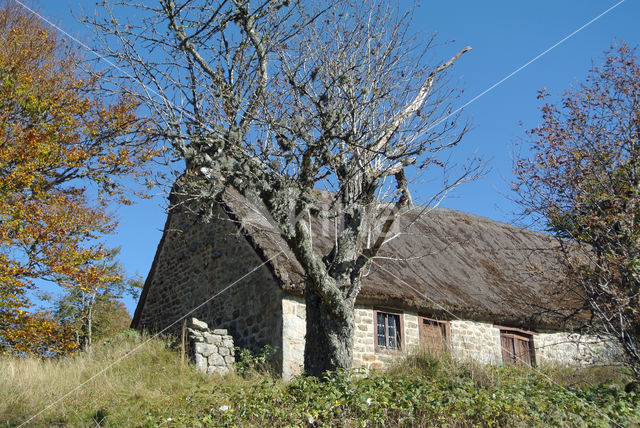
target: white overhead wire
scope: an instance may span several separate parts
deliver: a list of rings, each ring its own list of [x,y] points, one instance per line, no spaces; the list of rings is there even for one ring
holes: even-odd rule
[[[436,121],[426,129],[426,132],[459,112],[469,105],[471,104],[509,79],[557,47],[611,11],[626,1],[627,0],[620,0],[620,1],[607,9],[577,29],[531,59],[524,64],[483,91],[446,116]]]
[[[254,268],[246,274],[230,284],[222,290],[199,305],[186,313],[173,323],[130,351],[126,353],[91,377],[54,401],[18,426],[23,426],[91,381],[127,357],[131,355],[151,340],[164,332],[186,317],[242,280],[281,254],[280,252]],[[500,85],[546,54],[601,18],[627,0],[621,0],[616,3],[562,39],[480,93],[451,113],[433,124],[428,129],[432,128],[453,115],[457,113]],[[85,49],[89,51],[128,77],[133,78],[132,75],[66,31],[19,0],[12,0],[16,3]],[[439,306],[457,319],[459,318],[400,278],[394,275],[398,279],[424,297]],[[151,88],[147,88],[144,84],[140,82],[145,90],[163,98],[164,102],[177,106],[161,94]],[[532,368],[538,373],[557,383],[544,374]],[[605,416],[609,417],[599,410],[596,405],[596,410]]]

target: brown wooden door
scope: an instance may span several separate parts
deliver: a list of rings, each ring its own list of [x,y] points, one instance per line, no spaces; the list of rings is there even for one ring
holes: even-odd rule
[[[530,339],[526,338],[514,337],[514,346],[516,361],[518,364],[522,364],[531,365]]]
[[[512,336],[508,335],[502,334],[500,340],[501,340],[502,356],[503,363],[510,365],[515,363],[515,356],[514,341]]]
[[[523,364],[532,365],[531,352],[531,338],[523,335],[513,333],[501,332],[501,338],[502,356],[504,364]]]
[[[433,320],[425,319],[421,319],[420,327],[419,329],[420,341],[422,348],[435,354],[440,354],[446,349],[446,326],[444,323]]]

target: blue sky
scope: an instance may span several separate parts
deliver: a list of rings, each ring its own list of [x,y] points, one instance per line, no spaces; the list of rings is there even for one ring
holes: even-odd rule
[[[514,222],[517,208],[509,198],[513,197],[510,190],[512,157],[515,142],[524,136],[524,130],[536,126],[539,119],[537,91],[545,86],[554,95],[584,80],[591,65],[601,63],[602,53],[618,38],[633,47],[640,44],[640,0],[627,0],[466,107],[465,115],[471,119],[473,127],[456,150],[453,159],[459,161],[476,154],[489,162],[490,172],[475,182],[464,185],[443,201],[441,205],[510,223]],[[434,58],[447,59],[464,46],[470,45],[473,49],[457,62],[451,76],[452,80],[465,90],[461,104],[474,98],[617,3],[618,1],[569,0],[557,1],[428,1],[421,2],[414,19],[415,29],[429,34],[438,32],[438,41],[451,43],[439,46],[433,52]],[[121,246],[121,260],[129,274],[147,275],[165,222],[164,196],[117,209],[120,226],[118,233],[108,238],[110,245]],[[75,21],[73,14],[92,13],[95,2],[75,0],[21,0],[67,31],[91,45],[91,34]],[[418,183],[412,190],[417,201],[429,199],[429,183]],[[125,302],[130,311],[134,311],[136,302],[129,298]]]

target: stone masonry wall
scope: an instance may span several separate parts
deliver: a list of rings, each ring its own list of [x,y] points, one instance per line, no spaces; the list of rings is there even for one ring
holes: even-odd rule
[[[180,318],[186,314],[194,316],[215,328],[226,329],[233,338],[237,346],[256,351],[269,344],[277,350],[281,350],[282,330],[282,319],[281,290],[267,267],[263,266],[242,280],[237,280],[264,263],[219,206],[215,211],[213,220],[205,223],[197,216],[184,210],[173,210],[170,214],[163,239],[159,246],[153,270],[149,274],[149,287],[137,328],[158,331],[174,324],[167,332],[178,335],[182,324]],[[196,311],[188,313],[197,307]]]
[[[611,344],[601,340],[583,335],[561,332],[544,332],[534,336],[534,343],[536,358],[538,364],[547,364],[549,363],[567,365],[573,365],[578,364],[583,365],[605,363],[616,360],[619,356],[616,347]]]
[[[564,332],[538,332],[533,335],[534,356],[536,364],[585,365],[615,361],[617,352],[615,346],[592,337]],[[500,328],[490,323],[469,321],[451,321],[451,355],[457,358],[468,359],[484,363],[502,364],[502,357],[500,339]]]
[[[370,306],[355,306],[354,368],[363,367],[367,369],[383,367],[392,361],[419,347],[419,318],[416,313],[403,312],[400,318],[404,336],[403,351],[375,351],[375,331],[374,308]],[[580,343],[575,342],[577,338],[567,333],[543,332],[533,335],[536,364],[542,364],[552,362],[562,364],[588,364],[599,361],[610,361],[615,354],[611,347],[584,337],[580,337]],[[500,340],[500,328],[488,322],[453,320],[449,322],[451,355],[455,358],[491,364],[502,364],[502,354]],[[303,372],[305,323],[305,310],[304,299],[288,297],[283,298],[283,374],[287,379]]]
[[[408,351],[414,350],[419,344],[417,316],[415,313],[405,312],[400,315],[400,327],[403,332],[404,343],[401,346],[401,351],[375,351],[375,339],[376,341],[375,329],[374,308],[370,306],[357,306],[355,310],[355,319],[354,358],[353,367],[362,367],[367,369],[376,368],[382,368],[393,360],[403,356]]]
[[[374,321],[374,311],[372,306],[355,306],[355,322],[354,355],[353,367],[363,367],[367,369],[380,368],[394,359],[419,346],[417,314],[412,313],[404,313],[401,317],[401,327],[404,333],[403,351],[375,352]],[[303,372],[306,323],[304,299],[286,296],[283,300],[283,378],[288,379]]]
[[[282,376],[286,380],[303,373],[306,325],[306,307],[303,299],[297,297],[285,296],[282,300],[283,328],[282,337]]]
[[[502,364],[502,357],[500,339],[500,330],[490,323],[482,322],[455,320],[451,320],[450,327],[451,355],[456,358],[478,361],[483,363],[498,364]]]
[[[211,331],[206,323],[200,321],[195,318],[191,318],[188,325],[188,343],[189,353],[191,360],[196,366],[199,371],[206,373],[212,373],[224,375],[232,371],[235,363],[234,346],[233,338],[229,335],[225,329],[215,329]]]

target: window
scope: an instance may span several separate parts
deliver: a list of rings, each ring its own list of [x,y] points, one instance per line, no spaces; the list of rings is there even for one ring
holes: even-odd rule
[[[419,325],[419,335],[421,347],[428,352],[438,355],[443,353],[448,348],[449,340],[449,323],[446,321],[437,320],[428,318],[420,318]]]
[[[535,360],[532,335],[524,331],[513,329],[501,330],[500,335],[503,363],[508,365],[525,364],[531,366]]]
[[[402,347],[402,338],[401,319],[399,314],[390,313],[378,311],[374,311],[376,333],[375,346],[376,350],[400,350]]]

